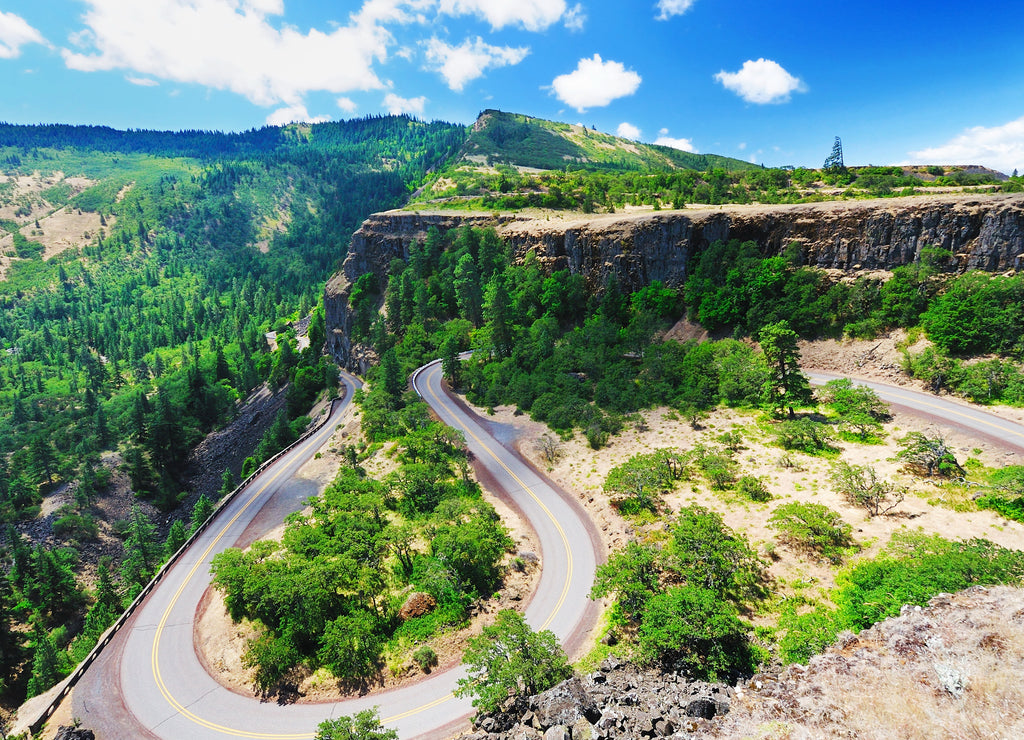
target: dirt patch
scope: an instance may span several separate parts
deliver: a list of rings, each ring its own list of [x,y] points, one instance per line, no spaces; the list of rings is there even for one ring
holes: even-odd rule
[[[72,196],[92,185],[94,181],[81,177],[65,177],[61,171],[48,175],[17,176],[0,180],[0,219],[12,220],[19,224],[21,233],[28,239],[44,245],[43,259],[48,259],[70,249],[77,249],[89,244],[115,222],[112,216],[103,225],[100,214],[79,211],[68,206],[56,206],[44,199],[46,189],[59,185],[64,185]],[[17,258],[13,253],[13,236],[5,231],[0,237],[0,280],[4,279],[7,269]]]
[[[770,563],[769,572],[782,594],[818,595],[835,585],[835,568],[806,554],[776,543],[776,532],[766,523],[777,506],[793,501],[820,503],[839,512],[851,526],[862,556],[875,555],[899,530],[918,529],[952,539],[985,538],[1005,547],[1019,548],[1024,540],[1024,525],[1012,522],[991,511],[957,511],[949,507],[972,508],[969,490],[949,490],[902,471],[894,459],[899,439],[912,430],[945,437],[961,463],[971,456],[990,467],[1024,463],[1024,456],[991,440],[955,427],[937,425],[933,420],[897,411],[884,427],[884,443],[868,445],[839,441],[837,457],[819,457],[783,450],[774,443],[773,423],[764,421],[760,412],[718,408],[696,430],[668,408],[641,412],[641,421],[615,437],[601,450],[592,450],[581,433],[558,443],[558,460],[550,464],[534,442],[545,435],[558,439],[547,427],[508,407],[497,407],[492,418],[511,436],[518,435],[520,452],[580,501],[594,520],[607,553],[620,549],[635,535],[635,525],[619,516],[602,487],[609,471],[634,455],[662,448],[689,450],[698,444],[721,446],[716,437],[726,432],[740,432],[744,446],[736,456],[742,474],[760,477],[774,497],[769,503],[755,503],[730,492],[713,491],[700,476],[682,483],[663,502],[669,512],[694,503],[718,512],[728,526],[743,533]],[[858,465],[871,465],[883,477],[909,489],[906,499],[891,515],[872,518],[837,494],[828,479],[835,459]],[[804,343],[804,358],[810,356],[838,373],[846,364],[866,377],[892,382],[900,335],[880,341]],[[1002,409],[1003,414],[1013,419],[1021,416],[1016,409]]]

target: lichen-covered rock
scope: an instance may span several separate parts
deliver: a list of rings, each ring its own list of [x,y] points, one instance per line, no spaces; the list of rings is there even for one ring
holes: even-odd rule
[[[600,718],[601,712],[579,678],[575,676],[531,699],[531,707],[535,714],[538,727],[547,728],[557,725],[571,726],[581,717],[595,723]]]

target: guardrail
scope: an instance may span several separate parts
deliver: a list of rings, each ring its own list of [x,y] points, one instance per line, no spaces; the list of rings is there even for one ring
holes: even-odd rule
[[[333,399],[325,418],[313,428],[306,431],[296,440],[259,465],[253,472],[232,491],[221,499],[208,517],[189,537],[186,541],[162,566],[116,621],[102,635],[96,645],[68,677],[60,685],[60,690],[54,694],[49,704],[39,709],[39,714],[26,725],[33,736],[39,732],[44,724],[53,714],[87,670],[148,595],[193,543],[211,524],[225,507],[241,494],[256,478],[284,456],[319,432],[332,418],[337,404],[343,401],[343,397]],[[24,721],[19,721],[19,725],[24,725]]]

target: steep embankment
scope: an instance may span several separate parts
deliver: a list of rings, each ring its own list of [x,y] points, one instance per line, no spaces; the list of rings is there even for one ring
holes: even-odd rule
[[[409,245],[424,238],[431,225],[443,231],[463,224],[495,226],[502,237],[511,243],[516,260],[533,250],[541,263],[551,270],[567,269],[585,276],[589,287],[598,291],[612,272],[627,291],[657,280],[676,286],[684,280],[690,256],[718,239],[755,240],[766,254],[777,253],[793,242],[802,245],[805,263],[827,269],[854,270],[888,269],[913,262],[927,245],[952,251],[949,271],[1002,271],[1019,269],[1024,263],[1024,195],[977,195],[973,194],[773,206],[737,206],[623,214],[535,217],[505,214],[389,211],[368,218],[354,236],[342,269],[327,285],[325,300],[329,352],[344,366],[356,366],[348,338],[348,298],[352,282],[363,273],[374,272],[383,283],[391,259],[408,257]]]

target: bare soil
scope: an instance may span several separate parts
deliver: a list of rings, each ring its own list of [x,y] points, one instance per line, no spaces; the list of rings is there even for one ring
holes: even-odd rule
[[[16,221],[21,227],[21,233],[29,240],[38,242],[44,246],[43,259],[48,259],[70,249],[76,249],[91,243],[97,235],[104,235],[115,221],[112,217],[108,218],[106,227],[101,224],[99,214],[79,211],[70,207],[56,207],[42,198],[42,192],[49,187],[63,183],[69,186],[72,194],[77,194],[95,182],[84,177],[65,177],[63,173],[57,172],[45,177],[39,174],[7,178],[0,175],[0,187],[7,185],[0,193],[0,218]],[[3,231],[0,237],[0,280],[4,279],[7,270],[12,262],[18,259],[13,253],[13,236]]]

